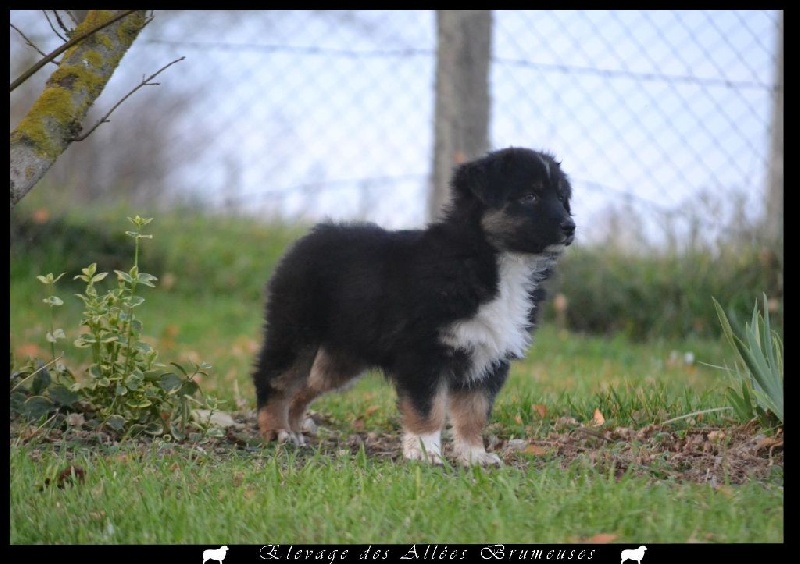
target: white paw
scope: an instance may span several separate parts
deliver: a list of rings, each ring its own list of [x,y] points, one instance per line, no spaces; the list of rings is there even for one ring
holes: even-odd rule
[[[504,464],[498,455],[486,452],[483,446],[472,446],[463,444],[454,446],[454,454],[456,458],[462,465],[469,466],[477,465],[484,466],[501,466]]]
[[[289,443],[293,444],[297,446],[305,446],[306,442],[304,436],[300,433],[296,433],[291,431],[283,430],[279,430],[277,434],[277,439],[279,443]]]
[[[418,435],[411,433],[406,433],[403,439],[403,454],[406,459],[411,460],[419,460],[438,465],[444,464],[441,453],[439,433],[424,435]]]
[[[431,464],[442,465],[443,461],[440,453],[423,451],[422,449],[414,448],[404,448],[404,457],[409,460],[419,460],[427,462]]]

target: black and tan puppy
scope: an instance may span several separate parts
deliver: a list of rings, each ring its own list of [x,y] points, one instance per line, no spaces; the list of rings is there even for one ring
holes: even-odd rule
[[[500,464],[499,456],[485,451],[482,435],[496,396],[506,380],[511,360],[525,355],[543,292],[541,285],[565,247],[573,242],[575,227],[570,210],[571,187],[558,162],[549,154],[521,148],[508,148],[457,167],[452,182],[452,201],[443,219],[422,230],[388,231],[371,224],[320,224],[294,245],[281,261],[268,285],[264,342],[253,375],[256,391],[259,429],[264,438],[304,443],[303,428],[307,406],[319,395],[347,384],[369,368],[379,367],[395,386],[404,429],[403,452],[406,458],[442,463],[441,431],[448,416],[454,432],[453,456],[463,464]]]

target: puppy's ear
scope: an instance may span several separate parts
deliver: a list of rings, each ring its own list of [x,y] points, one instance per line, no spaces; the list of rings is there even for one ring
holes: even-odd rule
[[[455,171],[452,182],[453,189],[457,195],[462,197],[469,196],[477,197],[482,203],[490,207],[497,207],[500,203],[500,195],[490,185],[490,175],[486,158],[461,164]]]

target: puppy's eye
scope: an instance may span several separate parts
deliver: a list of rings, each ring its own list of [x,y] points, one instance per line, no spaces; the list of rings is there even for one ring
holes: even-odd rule
[[[538,202],[539,198],[536,194],[531,193],[521,197],[519,200],[520,203],[524,205],[533,205]]]

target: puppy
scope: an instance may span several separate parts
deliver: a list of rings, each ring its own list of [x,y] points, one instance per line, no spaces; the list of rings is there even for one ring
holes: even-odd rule
[[[500,457],[485,451],[482,432],[490,417],[495,398],[508,377],[510,360],[523,357],[528,347],[540,302],[544,299],[543,281],[549,276],[560,254],[574,239],[575,227],[570,208],[571,186],[559,163],[550,154],[522,148],[507,148],[458,166],[452,178],[452,200],[443,218],[422,230],[389,231],[372,224],[320,224],[293,246],[282,259],[267,286],[264,339],[253,373],[261,437],[303,444],[306,407],[319,395],[344,386],[369,368],[380,368],[395,386],[404,432],[402,443],[404,458],[441,464],[443,453],[440,434],[448,416],[453,427],[453,455],[461,464],[500,465]]]

